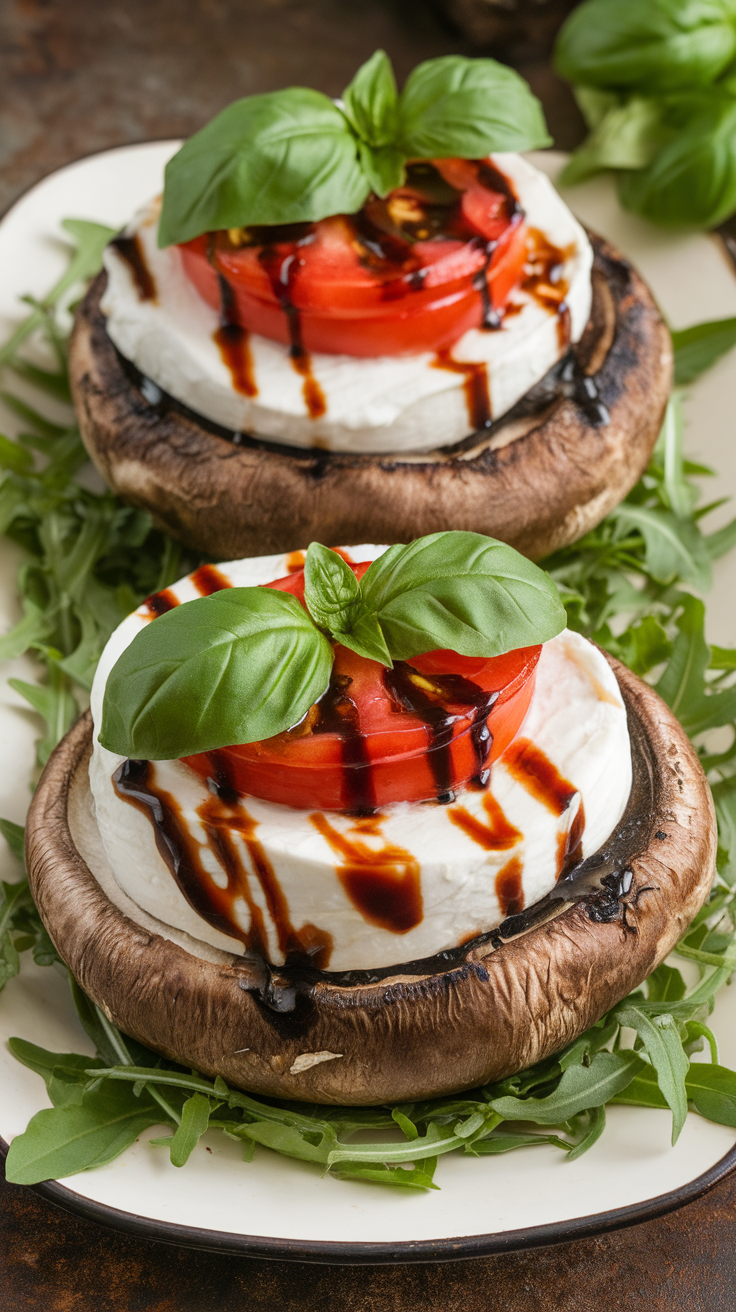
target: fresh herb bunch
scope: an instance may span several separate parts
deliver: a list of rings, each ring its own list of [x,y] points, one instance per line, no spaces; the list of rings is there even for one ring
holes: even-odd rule
[[[305,608],[291,593],[260,587],[231,588],[172,609],[138,632],[111,670],[105,690],[100,742],[107,749],[132,759],[167,760],[230,745],[264,740],[295,726],[329,687],[334,655],[331,639],[387,666],[431,650],[450,649],[462,655],[491,657],[548,640],[565,628],[566,617],[555,586],[545,572],[504,543],[472,532],[440,532],[390,548],[370,565],[360,581],[337,552],[312,542],[305,559]]]
[[[624,206],[663,226],[715,227],[736,210],[736,6],[729,0],[587,0],[565,22],[557,40],[555,59],[557,70],[572,83],[590,134],[561,175],[564,183],[573,184],[603,169],[617,169],[619,198]]]
[[[302,1106],[255,1098],[176,1066],[121,1034],[70,977],[69,981],[82,1024],[97,1054],[51,1053],[19,1038],[10,1041],[15,1056],[44,1078],[52,1107],[37,1113],[8,1151],[7,1178],[21,1184],[62,1177],[111,1161],[147,1129],[162,1124],[171,1133],[152,1142],[166,1145],[174,1165],[183,1166],[205,1130],[218,1130],[239,1144],[247,1161],[259,1144],[344,1178],[404,1187],[431,1188],[439,1155],[456,1150],[478,1157],[541,1144],[553,1145],[573,1159],[591,1147],[605,1128],[605,1106],[612,1102],[671,1109],[674,1141],[690,1107],[710,1119],[736,1128],[736,1074],[719,1064],[716,1040],[707,1023],[716,993],[736,970],[736,649],[709,648],[704,639],[704,605],[695,592],[708,588],[711,562],[736,545],[736,520],[712,534],[702,534],[701,520],[717,503],[699,507],[695,479],[711,472],[683,458],[680,402],[674,397],[650,469],[629,496],[598,528],[545,562],[567,606],[568,623],[619,656],[642,676],[657,677],[656,686],[692,734],[713,786],[719,825],[718,886],[674,951],[700,974],[693,988],[673,964],[661,964],[643,985],[559,1054],[507,1079],[461,1096],[375,1109]],[[5,654],[31,650],[46,668],[47,682],[34,687],[32,704],[47,718],[43,755],[56,744],[91,677],[95,654],[121,612],[192,565],[142,517],[139,542],[120,541],[120,524],[131,513],[106,493],[84,492],[76,476],[83,456],[73,429],[40,431],[41,414],[33,410],[33,437],[2,445],[5,473],[0,499],[8,495],[11,534],[29,548],[29,562],[20,572],[21,591],[36,605],[5,640]],[[62,969],[23,880],[2,886],[0,900],[0,987],[19,971],[21,951],[32,949],[37,962]],[[690,381],[733,344],[736,324],[704,324],[675,335],[677,380]],[[88,523],[103,526],[93,548],[79,553],[73,597],[58,584],[56,555],[41,533],[45,514],[61,507],[76,519],[59,541],[67,547],[90,540]],[[82,646],[82,600],[100,588],[109,601],[95,621],[94,646],[69,669],[61,666]],[[54,396],[64,383],[63,340],[49,300],[33,310],[33,323],[59,350]],[[27,381],[48,390],[48,381],[17,354],[22,327],[6,357]],[[70,596],[70,650],[55,645],[61,598]],[[708,750],[707,731],[728,725],[733,739],[720,753]],[[4,821],[0,830],[20,860],[23,831]],[[45,471],[33,473],[25,453],[37,450],[42,436]],[[313,597],[315,619],[337,629],[336,612],[323,613]],[[47,592],[26,593],[33,570],[46,582]],[[353,1135],[366,1130],[386,1134],[383,1140],[353,1143]],[[17,499],[18,477],[34,489]],[[124,580],[132,572],[136,587],[127,592]],[[711,1060],[690,1060],[703,1048]],[[64,465],[65,443],[75,456]]]
[[[495,151],[523,150],[551,145],[540,104],[520,75],[493,60],[448,56],[424,62],[413,70],[399,95],[389,57],[380,49],[361,67],[338,102],[313,89],[294,87],[241,99],[231,105],[186,142],[166,167],[159,245],[186,242],[210,230],[311,221],[359,210],[372,191],[382,198],[403,182],[408,159],[460,157],[477,159]]]

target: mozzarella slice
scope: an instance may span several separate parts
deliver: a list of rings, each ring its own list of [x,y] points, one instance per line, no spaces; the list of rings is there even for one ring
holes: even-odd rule
[[[109,335],[119,351],[156,385],[199,414],[236,433],[247,433],[292,445],[348,452],[420,452],[453,445],[474,430],[463,374],[440,367],[434,353],[365,359],[346,355],[312,354],[311,371],[326,400],[326,414],[311,419],[305,399],[304,378],[294,369],[287,346],[252,333],[248,338],[257,397],[251,398],[238,391],[213,336],[219,325],[218,314],[204,301],[184,273],[178,248],[157,248],[158,200],[137,215],[127,232],[136,233],[155,288],[155,299],[142,299],[129,264],[112,245],[104,255],[108,284],[102,303]],[[592,249],[584,231],[545,176],[518,154],[498,154],[491,158],[513,184],[530,227],[568,254],[555,276],[569,284],[565,299],[569,320],[527,292],[518,290],[513,294],[514,311],[496,331],[470,330],[451,348],[455,362],[486,365],[491,420],[503,415],[564,355],[569,341],[578,341],[590,316]]]

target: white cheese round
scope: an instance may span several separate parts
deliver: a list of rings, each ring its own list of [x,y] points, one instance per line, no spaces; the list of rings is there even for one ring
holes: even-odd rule
[[[252,399],[237,390],[214,338],[220,320],[183,272],[178,248],[157,248],[159,200],[138,214],[126,232],[137,235],[156,289],[155,299],[141,299],[129,265],[112,245],[104,254],[109,283],[102,302],[109,335],[121,353],[159,387],[196,412],[226,428],[292,445],[348,452],[422,452],[454,444],[472,432],[462,374],[437,367],[435,353],[367,358],[319,353],[311,355],[312,374],[325,396],[326,413],[311,419],[305,402],[304,379],[295,371],[286,346],[253,333],[248,337],[258,395]],[[546,308],[526,292],[517,289],[511,301],[522,308],[504,320],[499,330],[469,330],[451,349],[456,362],[486,363],[491,419],[504,415],[557,361],[568,347],[556,310]],[[584,231],[546,177],[518,154],[499,154],[491,157],[514,187],[530,228],[538,228],[553,245],[571,251],[558,276],[570,284],[565,300],[569,315],[570,341],[578,341],[590,316],[592,249]]]
[[[315,813],[245,797],[238,804],[239,814],[246,815],[282,893],[294,929],[310,924],[332,937],[329,970],[378,968],[433,955],[496,927],[505,917],[504,874],[512,867],[523,906],[531,905],[555,886],[567,835],[583,804],[582,855],[589,856],[606,840],[623,814],[631,786],[631,760],[625,708],[615,678],[600,651],[580,636],[567,630],[544,646],[530,708],[515,743],[492,767],[488,792],[469,789],[460,793],[453,804],[400,804],[383,808],[370,833],[355,817],[329,811],[315,825]],[[96,735],[89,776],[98,826],[115,880],[131,901],[159,923],[159,930],[197,952],[197,944],[236,954],[245,951],[244,943],[212,927],[186,899],[156,846],[150,819],[116,794],[111,777],[124,759],[102,748],[97,740],[106,680],[116,660],[140,629],[151,621],[151,612],[144,604],[118,627],[104,650],[90,696]],[[401,933],[370,922],[349,895],[344,860],[335,850],[334,834],[376,851],[400,847],[418,875],[422,907],[419,921]],[[226,873],[215,850],[210,847],[197,811],[209,798],[206,782],[179,761],[152,764],[155,785],[173,796],[213,886],[222,888]],[[511,765],[522,739],[532,744],[577,791],[561,815],[538,799]],[[247,888],[236,912],[246,936],[249,926],[248,900],[261,909],[271,963],[283,964],[284,956],[260,878],[240,834],[231,828]],[[278,555],[228,563],[217,568],[232,586],[254,586],[286,575],[290,558]],[[488,828],[488,793],[517,834],[502,850],[487,850],[468,834],[467,815]],[[181,603],[200,595],[190,575],[167,591]],[[349,548],[353,561],[373,559],[384,547]],[[407,873],[396,863],[397,880]]]

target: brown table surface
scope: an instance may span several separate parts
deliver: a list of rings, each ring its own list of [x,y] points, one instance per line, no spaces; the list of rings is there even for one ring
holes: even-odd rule
[[[701,1199],[667,1217],[596,1238],[529,1252],[472,1261],[397,1267],[338,1268],[218,1256],[128,1238],[65,1213],[26,1190],[1,1183],[0,1308],[4,1311],[85,1312],[221,1312],[335,1308],[336,1312],[434,1312],[556,1309],[583,1312],[646,1308],[659,1312],[732,1312],[736,1304],[736,1258],[732,1249],[736,1216],[736,1178],[730,1178]],[[441,20],[431,0],[2,0],[0,7],[0,212],[43,175],[81,156],[123,143],[188,135],[234,98],[291,84],[313,85],[331,94],[339,94],[359,63],[381,45],[391,54],[400,80],[418,60],[448,53],[477,53]],[[516,65],[543,101],[556,144],[565,149],[578,142],[583,128],[571,95],[542,58],[526,59],[517,49]]]

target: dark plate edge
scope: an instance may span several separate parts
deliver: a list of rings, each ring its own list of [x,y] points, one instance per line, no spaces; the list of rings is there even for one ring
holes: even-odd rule
[[[394,1243],[373,1243],[293,1240],[235,1234],[146,1218],[90,1200],[54,1180],[27,1187],[36,1194],[64,1210],[130,1236],[198,1250],[256,1258],[330,1265],[389,1265],[471,1259],[568,1242],[656,1219],[701,1197],[736,1169],[736,1143],[722,1158],[702,1174],[674,1191],[614,1210],[533,1227],[483,1235]],[[4,1161],[9,1146],[0,1137],[0,1152]]]

